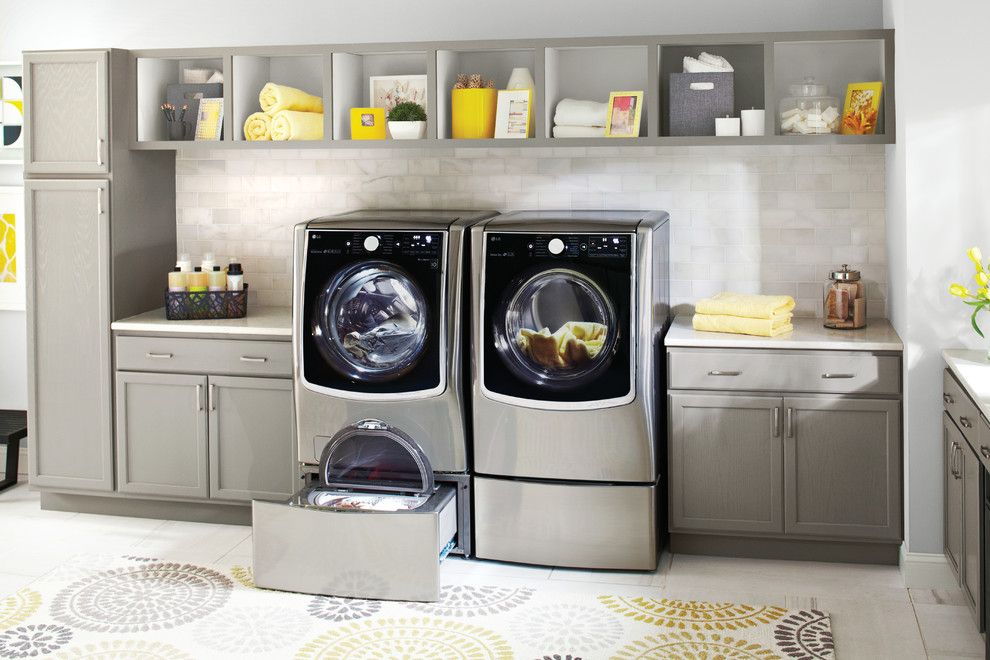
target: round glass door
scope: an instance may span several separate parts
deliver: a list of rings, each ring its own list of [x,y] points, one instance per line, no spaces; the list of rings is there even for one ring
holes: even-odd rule
[[[398,378],[412,369],[423,355],[427,340],[427,303],[421,290],[407,273],[397,266],[386,262],[363,262],[341,271],[331,278],[317,300],[312,319],[312,333],[319,352],[331,367],[347,378],[363,381],[381,382]]]
[[[603,291],[592,279],[577,271],[565,268],[551,268],[518,280],[507,291],[493,319],[496,349],[508,368],[519,378],[529,383],[559,389],[569,389],[591,382],[609,365],[615,352],[619,326],[613,306]]]

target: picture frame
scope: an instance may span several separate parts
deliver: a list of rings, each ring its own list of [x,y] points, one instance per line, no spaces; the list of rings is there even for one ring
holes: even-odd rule
[[[21,161],[23,156],[24,93],[23,88],[23,70],[21,62],[0,62],[0,161]]]
[[[842,119],[840,123],[840,133],[847,135],[872,135],[876,133],[879,116],[879,110],[883,85],[882,82],[860,82],[848,84]]]
[[[386,140],[386,114],[384,109],[380,107],[358,107],[350,109],[351,140]]]
[[[25,216],[24,187],[4,186],[0,188],[0,310],[10,310],[21,311],[25,310],[26,290],[26,279],[24,255],[25,233],[26,229]]]
[[[532,90],[526,89],[519,90],[499,90],[497,99],[495,129],[494,138],[520,139],[530,137],[529,128],[529,120],[532,109]]]
[[[639,137],[644,91],[618,91],[610,93],[605,133],[605,137],[630,138]]]
[[[369,103],[371,107],[383,108],[386,115],[397,104],[403,102],[415,102],[429,112],[427,100],[428,94],[427,75],[413,74],[415,75],[395,75],[373,76],[369,78]]]
[[[199,101],[195,134],[195,141],[219,141],[222,137],[224,112],[224,100],[220,98],[204,98]]]

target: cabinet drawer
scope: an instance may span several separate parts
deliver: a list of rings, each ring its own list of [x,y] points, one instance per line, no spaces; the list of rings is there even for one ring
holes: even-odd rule
[[[981,419],[978,408],[947,368],[943,373],[943,403],[946,411],[972,445],[979,445],[979,428]]]
[[[171,337],[125,337],[116,337],[116,369],[128,371],[214,373],[222,374],[266,376],[292,376],[291,342],[177,338]]]
[[[990,422],[981,416],[977,425],[978,431],[974,440],[976,452],[981,462],[986,469],[990,472]]]
[[[880,356],[867,353],[845,352],[814,353],[808,352],[749,352],[715,349],[702,350],[670,350],[668,363],[670,388],[677,389],[876,394],[900,394],[900,358],[895,356]]]

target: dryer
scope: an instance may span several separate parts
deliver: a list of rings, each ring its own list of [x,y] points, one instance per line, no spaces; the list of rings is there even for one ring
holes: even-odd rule
[[[668,264],[668,216],[665,212],[567,211],[563,212],[517,212],[495,217],[472,227],[473,270],[472,385],[475,520],[475,553],[482,558],[559,566],[620,569],[655,569],[659,552],[660,482],[664,460],[663,437],[662,338],[669,321]]]

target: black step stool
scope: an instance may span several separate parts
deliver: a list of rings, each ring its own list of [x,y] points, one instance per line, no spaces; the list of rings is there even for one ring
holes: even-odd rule
[[[7,445],[6,468],[4,479],[0,480],[0,491],[6,490],[17,483],[20,446],[20,441],[27,436],[27,424],[26,411],[20,410],[0,410],[0,443]]]

